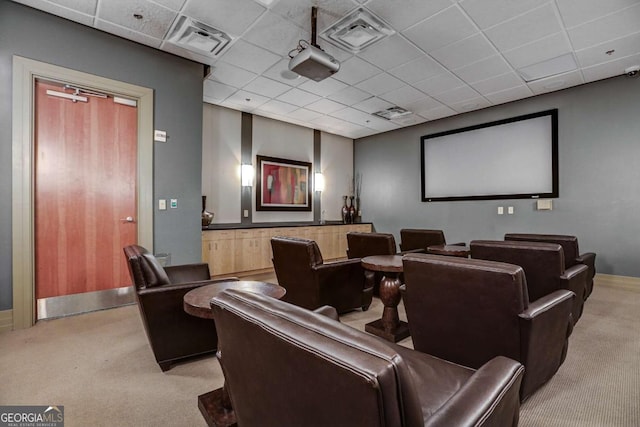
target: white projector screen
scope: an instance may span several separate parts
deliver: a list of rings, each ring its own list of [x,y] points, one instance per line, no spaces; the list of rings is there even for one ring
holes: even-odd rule
[[[438,201],[510,199],[520,198],[558,197],[557,126],[557,109],[556,109],[424,136],[421,139],[422,202]]]

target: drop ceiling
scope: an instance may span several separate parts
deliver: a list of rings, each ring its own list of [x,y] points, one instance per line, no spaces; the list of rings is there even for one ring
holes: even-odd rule
[[[352,138],[358,138],[558,90],[623,74],[625,68],[640,64],[640,0],[247,0],[14,0],[19,3],[146,45],[211,66],[212,72],[204,81],[204,102],[223,106]],[[311,40],[311,6],[318,6],[318,34],[357,8],[363,8],[389,25],[395,33],[355,54],[318,37],[319,46],[341,62],[340,71],[319,83],[288,72],[289,53],[302,40]],[[175,32],[187,20],[224,32],[232,39],[218,54],[205,55],[201,50],[189,50],[176,43]],[[411,112],[389,121],[371,113],[398,106]],[[544,78],[545,73],[558,73]]]

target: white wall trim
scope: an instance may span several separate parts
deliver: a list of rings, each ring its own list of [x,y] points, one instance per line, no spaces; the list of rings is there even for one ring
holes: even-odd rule
[[[86,88],[138,100],[138,206],[138,243],[153,251],[153,119],[154,97],[152,89],[113,80],[29,59],[17,56],[13,56],[12,156],[12,245],[13,329],[20,329],[32,326],[35,321],[34,256],[34,218],[33,210],[34,196],[33,192],[34,160],[33,139],[34,81],[38,78],[68,83],[73,83]]]

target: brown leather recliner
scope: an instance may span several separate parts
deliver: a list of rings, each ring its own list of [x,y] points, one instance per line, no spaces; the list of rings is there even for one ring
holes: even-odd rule
[[[155,257],[144,248],[136,244],[124,248],[130,274],[135,287],[139,310],[148,339],[156,360],[162,371],[168,370],[174,362],[190,357],[214,352],[217,347],[217,336],[213,320],[200,318],[187,314],[183,308],[183,297],[190,290],[213,283],[237,279],[233,278],[210,281],[208,264],[202,263],[162,267]]]
[[[505,240],[518,241],[534,241],[560,244],[563,248],[564,254],[565,268],[568,269],[578,264],[585,264],[588,268],[586,292],[584,298],[586,300],[593,290],[593,281],[596,273],[595,266],[595,262],[596,254],[592,252],[587,252],[580,254],[577,237],[569,235],[545,234],[517,233],[507,233],[504,237]]]
[[[218,355],[238,425],[243,427],[320,426],[414,427],[421,426],[516,426],[519,415],[518,390],[523,369],[521,364],[504,357],[493,358],[477,370],[468,368],[388,342],[302,308],[266,296],[228,289],[211,301],[220,340]]]
[[[411,254],[403,257],[405,280],[405,292],[404,299],[408,322],[415,349],[472,368],[477,368],[498,355],[506,356],[522,363],[526,367],[519,395],[523,401],[555,374],[565,358],[568,347],[568,338],[572,329],[571,316],[572,301],[576,297],[571,291],[557,290],[535,301],[530,302],[527,293],[527,283],[523,269],[517,265],[480,260],[424,254]]]
[[[573,301],[572,317],[575,325],[582,314],[586,289],[588,271],[586,265],[577,265],[565,270],[564,255],[562,247],[558,244],[538,242],[516,241],[499,241],[477,240],[470,242],[471,258],[482,259],[509,263],[521,266],[525,272],[530,300],[534,301],[559,289],[566,289],[575,293],[576,297]]]
[[[287,289],[283,300],[308,309],[315,309],[324,305],[334,306],[340,314],[357,308],[368,309],[372,300],[372,288],[365,286],[365,280],[364,271],[359,260],[345,260],[325,264],[320,251],[315,241],[307,239],[291,237],[272,237],[271,242],[273,254],[273,264],[279,285]]]
[[[428,246],[445,245],[446,241],[443,230],[417,229],[400,229],[400,235],[401,239],[400,246],[401,251],[420,249],[422,249],[426,254]]]
[[[347,235],[347,257],[350,259],[360,259],[368,256],[381,255],[392,255],[397,254],[396,242],[393,234],[387,233],[375,233],[349,232]],[[365,270],[365,274],[367,287],[372,287],[374,296],[379,294],[379,285],[384,273]]]

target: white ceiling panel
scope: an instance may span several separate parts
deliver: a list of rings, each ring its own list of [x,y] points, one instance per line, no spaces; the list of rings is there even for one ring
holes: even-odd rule
[[[167,33],[177,15],[176,12],[145,0],[111,0],[108,2],[101,2],[98,7],[97,18],[121,26],[157,39],[162,39]],[[139,20],[133,16],[137,14],[143,16]]]
[[[268,69],[282,58],[264,49],[238,39],[223,55],[221,59],[231,64],[255,73],[261,73]]]
[[[317,95],[295,88],[294,88],[278,96],[277,100],[281,101],[301,107],[322,99]]]
[[[620,38],[640,31],[640,2],[636,5],[568,30],[569,36],[575,49],[579,50],[614,39]]]
[[[430,52],[470,36],[477,32],[477,28],[467,16],[455,5],[401,32],[419,47],[426,52]]]
[[[218,29],[226,32],[233,36],[239,36],[265,12],[266,8],[251,0],[235,0],[231,1],[223,0],[188,0],[182,12],[185,15]]]
[[[14,0],[20,3],[120,37],[211,66],[211,74],[203,83],[203,101],[353,138],[372,134],[570,87],[623,74],[625,68],[640,64],[640,0],[232,0]],[[289,71],[289,54],[301,40],[311,42],[311,8],[318,6],[318,33],[361,6],[391,26],[393,33],[390,37],[355,54],[321,39],[317,40],[323,50],[341,63],[340,69],[332,77],[316,82]],[[228,33],[233,40],[217,57],[168,40],[178,21],[186,17]],[[554,59],[574,56],[578,63],[576,71],[525,83],[519,71]],[[370,114],[396,105],[406,108],[415,113],[400,121],[386,121]]]
[[[566,26],[570,28],[587,22],[601,18],[603,16],[640,3],[640,0],[557,0],[557,4]]]
[[[481,33],[477,33],[469,37],[434,51],[429,54],[447,68],[452,69],[458,68],[467,65],[496,54],[497,52],[490,42]]]
[[[524,14],[485,30],[485,33],[498,49],[503,50],[508,50],[534,41],[552,34],[557,33],[563,29],[552,4],[547,4]]]

